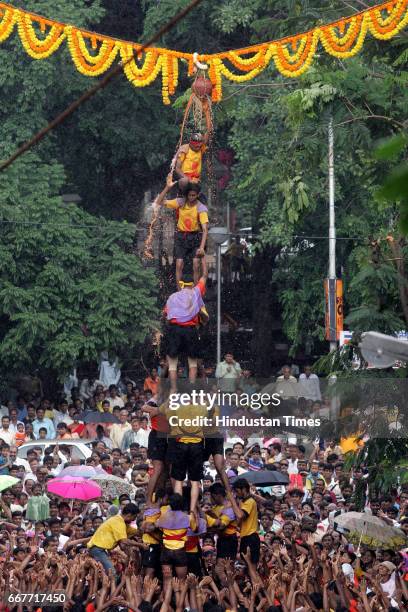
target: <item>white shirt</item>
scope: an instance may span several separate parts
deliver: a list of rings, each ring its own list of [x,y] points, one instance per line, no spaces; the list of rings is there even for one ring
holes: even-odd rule
[[[275,392],[279,394],[283,398],[290,398],[294,397],[295,398],[299,397],[299,388],[297,379],[293,376],[289,376],[286,380],[283,375],[277,378],[275,386]]]
[[[302,373],[299,378],[299,383],[300,387],[299,394],[300,396],[313,401],[321,401],[321,395],[319,379],[316,374],[312,373],[308,376],[304,373]]]
[[[288,459],[288,474],[298,474],[298,470],[297,466],[298,462],[298,459],[293,460],[289,458]]]
[[[120,406],[118,407],[123,408],[124,407],[124,403],[123,399],[119,396],[117,396],[114,398],[110,397],[110,396],[105,399],[110,402],[109,403],[112,410],[115,406]]]
[[[0,428],[0,437],[3,441],[9,445],[13,445],[15,440],[15,435],[13,431],[9,428],[8,430],[4,430],[3,428]]]
[[[59,411],[54,411],[54,418],[53,420],[55,429],[56,429],[59,423],[62,422],[66,424],[67,426],[73,423],[74,422],[72,418],[70,417],[68,412],[64,413]]]
[[[24,423],[23,422],[18,420],[15,425],[11,421],[9,425],[9,429],[14,435],[17,431],[17,425],[20,424],[24,425]]]
[[[60,534],[58,544],[58,551],[62,551],[65,544],[69,539],[69,537],[62,534]]]
[[[118,423],[114,423],[110,429],[109,436],[112,441],[114,448],[121,448],[122,440],[124,435],[126,431],[128,431],[132,429],[130,424],[126,422],[125,424]]]
[[[30,466],[27,460],[24,459],[17,456],[16,457],[12,463],[15,465],[24,467],[25,471],[28,472],[30,471]]]
[[[224,391],[228,392],[232,392],[236,390],[236,381],[241,375],[242,370],[240,364],[236,362],[229,364],[224,361],[218,364],[216,369],[215,376],[219,381],[220,388]]]
[[[148,429],[146,430],[142,428],[140,428],[137,433],[136,437],[136,441],[139,445],[144,447],[147,448],[148,446],[148,442],[150,430]]]
[[[390,577],[388,581],[384,583],[380,583],[383,592],[384,592],[391,598],[395,595],[396,585],[395,572],[393,572]]]

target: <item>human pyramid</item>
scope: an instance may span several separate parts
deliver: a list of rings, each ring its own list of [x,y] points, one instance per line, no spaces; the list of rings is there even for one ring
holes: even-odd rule
[[[207,531],[217,534],[217,556],[216,571],[222,582],[226,584],[225,563],[236,561],[239,547],[242,554],[248,555],[255,566],[260,556],[257,503],[251,494],[248,482],[241,479],[234,484],[234,495],[225,468],[223,436],[212,426],[186,426],[184,421],[195,418],[211,420],[219,411],[219,406],[211,410],[196,402],[178,406],[175,426],[172,422],[175,412],[166,398],[178,392],[177,370],[179,358],[184,355],[188,361],[188,376],[187,391],[195,388],[197,381],[198,360],[200,356],[200,328],[209,320],[203,299],[205,294],[208,271],[205,250],[207,241],[209,220],[206,199],[201,187],[203,160],[212,132],[210,101],[204,97],[201,102],[206,124],[206,133],[193,132],[188,143],[180,146],[176,155],[173,172],[168,175],[165,187],[156,200],[155,205],[176,211],[176,225],[174,248],[176,263],[176,291],[169,296],[163,310],[166,323],[165,339],[169,388],[166,393],[162,376],[159,394],[142,408],[150,416],[152,429],[149,436],[148,455],[154,466],[146,492],[147,504],[140,527],[146,549],[142,554],[142,564],[146,577],[163,576],[164,588],[174,575],[179,579],[185,579],[190,572],[199,577],[203,574],[200,540]],[[201,483],[203,479],[203,463],[212,457],[219,479],[210,488],[213,507],[207,513],[200,509]],[[114,516],[101,526],[88,545],[91,555],[109,569],[114,568],[107,553],[101,550],[98,532],[106,530],[110,521],[119,521]],[[123,510],[121,520],[128,524],[136,519],[137,510],[130,505]],[[176,197],[167,197],[172,190],[176,191]],[[127,527],[127,538],[133,531]]]

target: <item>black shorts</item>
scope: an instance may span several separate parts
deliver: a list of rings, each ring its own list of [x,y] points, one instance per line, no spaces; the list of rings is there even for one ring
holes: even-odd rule
[[[230,536],[219,536],[217,540],[217,558],[226,559],[236,560],[238,549],[238,539],[236,535],[232,535]]]
[[[180,481],[184,481],[187,475],[188,479],[192,481],[201,481],[203,478],[203,443],[187,443],[187,444],[174,440],[171,446],[172,449],[169,455],[169,459],[171,462],[171,471],[170,476],[176,480]]]
[[[260,555],[260,539],[258,533],[253,533],[253,534],[246,536],[241,537],[240,544],[240,553],[246,553],[248,547],[251,555],[251,561],[255,564],[259,563]]]
[[[166,458],[167,450],[167,436],[164,434],[160,434],[155,430],[151,430],[149,434],[148,441],[148,458],[151,460],[155,460],[165,462]]]
[[[156,569],[160,568],[161,546],[160,544],[151,544],[148,549],[143,551],[142,556],[142,566],[146,568],[152,568]]]
[[[171,550],[164,547],[162,548],[160,560],[161,565],[168,565],[174,567],[187,567],[187,554],[184,549],[175,550]]]
[[[215,437],[206,437],[205,440],[204,457],[204,461],[208,461],[209,458],[212,454],[213,458],[216,454],[224,456],[224,439]]]
[[[199,552],[194,552],[190,553],[186,552],[187,561],[187,565],[188,573],[192,573],[196,576],[201,578],[203,574],[202,571],[201,556]]]
[[[175,324],[168,324],[165,339],[167,350],[167,355],[172,358],[178,357],[182,355],[196,359],[200,357],[200,339],[198,330],[196,326],[182,326]]]
[[[193,259],[196,258],[196,250],[200,247],[202,235],[200,232],[184,232],[178,231],[175,233],[174,246],[174,256],[176,259],[180,259],[184,260],[189,258]]]

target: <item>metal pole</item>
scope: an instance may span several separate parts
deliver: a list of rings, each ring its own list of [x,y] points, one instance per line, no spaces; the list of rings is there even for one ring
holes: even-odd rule
[[[227,220],[226,218],[227,224],[226,222],[228,234],[227,242],[228,246],[230,245],[230,206],[229,202],[227,202],[227,203]]]
[[[221,362],[221,279],[221,245],[217,243],[217,364]]]
[[[334,141],[333,120],[330,118],[328,129],[328,145],[329,185],[329,279],[336,279],[336,239],[335,216],[335,188],[334,165]],[[330,341],[330,352],[337,350],[337,341]]]

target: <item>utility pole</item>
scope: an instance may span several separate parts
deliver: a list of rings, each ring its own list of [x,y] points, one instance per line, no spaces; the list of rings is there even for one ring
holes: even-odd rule
[[[335,216],[335,188],[334,165],[334,140],[333,119],[330,117],[328,129],[328,149],[329,183],[329,282],[330,280],[335,287],[336,284],[336,239]],[[330,352],[337,350],[337,341],[331,339],[330,344]],[[332,323],[335,323],[335,317]]]

